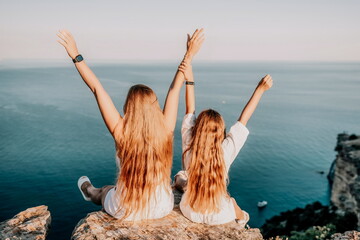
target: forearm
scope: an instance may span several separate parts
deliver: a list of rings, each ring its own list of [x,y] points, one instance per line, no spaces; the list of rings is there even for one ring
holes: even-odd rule
[[[187,84],[186,85],[185,97],[186,109],[186,114],[193,113],[195,113],[195,85]],[[192,67],[191,70],[190,78],[185,80],[190,82],[194,82],[194,76],[193,78]],[[192,57],[187,59],[185,55],[185,61],[188,61],[188,64],[191,64]]]
[[[264,92],[265,92],[263,88],[259,87],[257,87],[253,93],[250,99],[244,108],[238,120],[239,121],[240,121],[245,127],[248,121],[251,117],[255,110]]]
[[[195,100],[194,85],[186,85],[186,92],[185,96],[186,104],[186,114],[193,113],[195,113]]]
[[[175,128],[178,109],[179,97],[181,88],[185,79],[183,73],[179,71],[177,71],[171,84],[169,88],[167,96],[165,102],[163,112],[165,117],[166,123],[169,129],[169,130],[174,131]]]
[[[75,66],[79,73],[82,78],[87,85],[94,94],[96,93],[96,89],[98,89],[102,86],[100,82],[96,76],[92,71],[87,65],[85,62],[86,61],[83,61],[75,63]]]
[[[185,79],[184,73],[178,69],[173,80],[168,92],[165,102],[163,111],[166,123],[169,129],[169,130],[173,131],[175,127],[178,109],[179,97],[181,88]],[[198,31],[197,29],[191,38],[188,34],[187,50],[184,56],[183,61],[190,64],[194,55],[196,54],[200,47],[204,39],[202,34],[199,39],[198,36],[203,30]]]

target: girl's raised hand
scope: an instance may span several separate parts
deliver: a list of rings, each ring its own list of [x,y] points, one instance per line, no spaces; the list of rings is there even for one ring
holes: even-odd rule
[[[73,59],[79,54],[76,44],[75,40],[70,32],[66,30],[62,30],[56,35],[62,40],[58,40],[59,43],[63,46],[64,46],[69,56]]]
[[[191,64],[190,64],[186,61],[184,60],[179,66],[178,70],[182,72],[184,75],[186,81],[190,81],[192,82],[194,81],[192,68]]]
[[[262,89],[262,90],[266,91],[272,87],[273,83],[272,77],[269,75],[267,75],[261,79],[258,85],[258,88]]]
[[[201,30],[197,29],[196,30],[190,38],[190,36],[188,33],[187,47],[187,51],[186,55],[191,58],[198,52],[201,47],[201,46],[205,39],[203,31],[204,30],[203,28],[199,29]]]

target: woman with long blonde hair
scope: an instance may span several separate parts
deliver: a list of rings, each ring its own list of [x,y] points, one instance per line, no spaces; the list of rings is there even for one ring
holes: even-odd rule
[[[144,219],[154,219],[164,217],[173,210],[173,195],[170,183],[171,177],[173,132],[176,122],[180,90],[184,81],[184,74],[178,70],[168,91],[163,110],[161,110],[157,97],[151,88],[140,84],[130,87],[123,109],[124,114],[123,118],[115,107],[111,99],[95,75],[86,64],[82,57],[79,53],[74,39],[70,32],[63,30],[57,34],[60,39],[58,42],[65,47],[66,51],[73,61],[80,75],[95,96],[100,111],[104,121],[115,142],[117,163],[119,168],[116,186],[105,186],[101,188],[95,188],[87,176],[79,177],[78,186],[85,200],[90,201],[102,206],[107,213],[118,219],[134,221]],[[188,46],[184,59],[189,55],[194,56],[198,50],[198,45],[194,43],[204,40],[195,34],[191,37],[195,42]]]
[[[210,225],[227,223],[235,220],[244,227],[249,220],[248,213],[240,209],[234,198],[230,197],[227,191],[228,172],[231,164],[235,159],[246,140],[249,133],[246,125],[257,106],[264,92],[272,86],[272,79],[268,74],[259,82],[252,96],[243,110],[238,120],[230,129],[226,135],[225,123],[221,115],[214,110],[210,109],[202,111],[196,119],[195,114],[195,106],[194,81],[191,63],[185,60],[178,69],[184,73],[186,81],[186,114],[183,120],[181,132],[182,134],[183,166],[184,170],[179,172],[175,177],[175,187],[184,192],[180,204],[180,208],[184,216],[194,222],[210,224]]]

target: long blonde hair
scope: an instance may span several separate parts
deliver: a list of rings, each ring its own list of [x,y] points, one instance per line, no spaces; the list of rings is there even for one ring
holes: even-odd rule
[[[220,212],[220,202],[222,197],[225,196],[229,197],[226,184],[227,174],[222,146],[222,143],[225,137],[225,125],[223,119],[219,113],[211,109],[203,111],[199,114],[192,132],[192,139],[189,147],[183,154],[183,158],[188,151],[190,151],[190,164],[188,168],[187,198],[187,202],[194,211],[204,214],[207,213]]]
[[[145,219],[147,213],[143,211],[149,203],[156,190],[157,186],[162,185],[170,185],[170,179],[172,160],[172,134],[167,129],[165,125],[164,116],[161,110],[155,93],[149,87],[140,84],[132,86],[129,90],[126,101],[124,105],[124,118],[123,127],[119,134],[115,137],[117,146],[117,155],[120,160],[120,168],[116,185],[116,196],[121,204],[118,212],[124,211],[123,219],[127,217],[131,214],[140,214]]]

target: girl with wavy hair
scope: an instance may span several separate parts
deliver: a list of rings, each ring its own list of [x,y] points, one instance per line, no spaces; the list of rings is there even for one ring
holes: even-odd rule
[[[183,162],[184,171],[180,171],[175,177],[175,187],[184,192],[180,204],[180,208],[184,216],[194,222],[210,224],[210,225],[227,223],[235,220],[244,227],[249,220],[248,213],[240,209],[234,198],[230,197],[227,191],[228,173],[230,166],[235,159],[246,140],[249,133],[246,125],[257,106],[264,92],[272,87],[272,78],[268,75],[261,79],[254,92],[241,114],[238,120],[230,129],[227,135],[223,118],[217,111],[210,109],[202,111],[196,119],[195,114],[195,106],[194,81],[191,63],[185,60],[180,64],[179,71],[184,73],[186,81],[186,114],[183,120],[181,132],[182,136]]]
[[[164,217],[172,211],[174,202],[171,186],[171,177],[173,133],[176,122],[180,90],[184,81],[183,72],[177,71],[168,91],[163,110],[161,109],[156,95],[152,89],[147,86],[139,84],[133,86],[129,89],[123,110],[124,116],[120,115],[109,96],[95,75],[86,64],[82,57],[79,53],[74,39],[70,32],[63,30],[57,34],[60,39],[58,42],[65,47],[66,51],[73,61],[80,75],[95,96],[100,111],[104,121],[115,142],[117,163],[119,168],[116,186],[105,186],[101,188],[95,188],[87,176],[79,177],[78,186],[85,200],[101,205],[107,213],[118,219],[134,221],[144,219],[154,219]],[[188,45],[184,60],[196,54],[199,49],[197,42],[203,41],[202,36],[193,34],[193,44]]]

